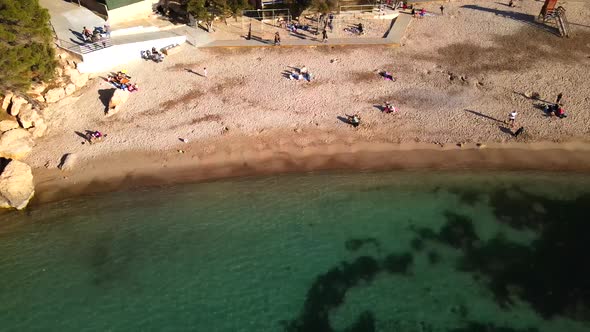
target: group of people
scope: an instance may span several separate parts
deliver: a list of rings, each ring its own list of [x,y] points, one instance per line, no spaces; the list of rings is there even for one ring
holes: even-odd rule
[[[364,27],[362,23],[358,23],[357,25],[343,29],[347,32],[349,33],[359,35],[363,35],[365,31],[364,32]]]
[[[120,89],[130,91],[128,92],[133,92],[138,91],[138,86],[136,83],[132,83],[130,82],[131,76],[127,75],[127,73],[125,69],[114,74],[108,76],[107,81],[116,87]]]
[[[304,66],[299,69],[297,69],[293,71],[289,74],[289,79],[292,80],[299,80],[304,79],[308,81],[308,82],[312,80],[312,75],[309,71],[306,66]]]
[[[156,47],[152,47],[151,51],[149,50],[141,51],[141,57],[147,60],[151,60],[155,62],[162,62],[164,58],[165,57],[163,53],[157,50]]]
[[[110,37],[110,27],[107,23],[102,27],[95,27],[93,31],[91,31],[86,27],[84,26],[81,33],[82,37],[82,39],[86,42],[97,42],[103,39],[103,38]]]

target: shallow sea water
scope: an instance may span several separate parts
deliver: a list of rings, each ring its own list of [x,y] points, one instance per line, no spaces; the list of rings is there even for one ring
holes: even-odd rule
[[[5,331],[318,331],[475,332],[506,331],[590,331],[590,226],[586,212],[590,204],[590,176],[528,173],[489,173],[393,172],[385,173],[284,175],[272,177],[239,179],[104,194],[35,206],[25,212],[0,213],[0,223],[17,224],[0,232],[0,330]]]

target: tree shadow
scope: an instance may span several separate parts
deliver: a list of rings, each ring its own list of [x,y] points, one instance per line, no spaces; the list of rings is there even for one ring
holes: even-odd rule
[[[469,110],[466,109],[465,111],[473,114],[487,119],[490,120],[502,123],[504,123],[504,121],[502,121],[493,117],[486,115],[480,112]]]
[[[540,29],[558,36],[560,36],[558,29],[557,29],[535,21],[535,16],[528,14],[511,11],[500,10],[491,8],[488,8],[476,5],[464,5],[460,7],[469,9],[482,11],[509,18],[523,23]]]
[[[114,94],[116,90],[115,88],[111,88],[107,89],[104,89],[98,90],[99,98],[101,102],[102,102],[105,108],[104,107],[104,112],[108,112],[109,103]]]

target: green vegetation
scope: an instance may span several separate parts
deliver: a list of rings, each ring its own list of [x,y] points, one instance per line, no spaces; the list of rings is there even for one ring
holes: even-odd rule
[[[205,21],[208,29],[211,29],[212,20],[216,17],[220,17],[223,19],[233,16],[241,15],[241,11],[249,8],[250,6],[248,0],[187,0],[185,4],[186,6],[186,10],[198,20]]]
[[[25,91],[33,81],[48,80],[52,78],[55,67],[55,52],[51,45],[52,34],[49,25],[49,12],[40,6],[37,0],[0,0],[0,91],[9,89],[19,91]]]

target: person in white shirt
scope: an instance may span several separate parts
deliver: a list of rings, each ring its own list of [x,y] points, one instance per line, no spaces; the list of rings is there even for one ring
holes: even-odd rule
[[[514,127],[515,123],[515,118],[516,120],[517,113],[516,111],[512,111],[509,115],[509,122],[511,127]]]

